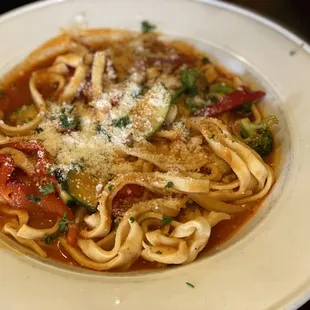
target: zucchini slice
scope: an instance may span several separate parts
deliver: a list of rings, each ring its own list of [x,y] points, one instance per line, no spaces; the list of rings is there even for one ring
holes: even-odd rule
[[[98,199],[97,194],[96,187],[98,183],[96,179],[82,172],[79,172],[72,170],[68,172],[66,180],[64,182],[64,187],[71,197],[72,196],[76,203],[85,207],[89,213],[94,213],[97,211]]]
[[[150,138],[154,133],[160,129],[164,122],[168,113],[171,101],[171,95],[167,88],[165,87],[163,83],[157,83],[145,94],[143,98],[139,99],[136,104],[129,112],[129,117],[131,121],[133,130],[132,129],[133,139],[139,141],[146,138]]]
[[[65,191],[60,184],[57,184],[56,189],[60,198],[65,204],[69,206],[74,205],[76,201],[75,200],[72,196]]]

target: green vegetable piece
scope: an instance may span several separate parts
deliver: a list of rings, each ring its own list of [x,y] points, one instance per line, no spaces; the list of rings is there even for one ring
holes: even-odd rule
[[[145,20],[141,22],[141,32],[143,33],[147,33],[157,28],[156,27],[156,26],[150,23],[146,20]]]
[[[59,231],[62,233],[66,232],[68,230],[68,226],[69,224],[73,224],[75,222],[73,221],[69,221],[67,217],[67,213],[65,212],[64,211],[63,218],[59,221],[58,225],[59,227]]]
[[[162,224],[165,225],[170,224],[172,220],[173,219],[169,216],[165,216],[165,214],[162,218]]]
[[[170,181],[166,184],[165,188],[172,188],[174,185],[174,183]]]
[[[181,75],[180,80],[182,84],[175,92],[172,99],[172,102],[175,102],[177,98],[178,98],[183,94],[189,95],[189,96],[193,97],[197,94],[197,90],[196,83],[200,73],[198,69],[187,69],[182,71]]]
[[[35,128],[35,131],[38,133],[40,133],[44,131],[43,129],[44,128],[39,127]]]
[[[62,113],[59,118],[61,126],[65,129],[72,130],[78,129],[77,128],[79,123],[79,119],[76,117],[69,117],[67,114],[63,113]]]
[[[195,287],[192,283],[188,282],[186,282],[186,285],[190,287],[191,288],[195,288]]]
[[[39,187],[39,189],[40,193],[44,196],[47,196],[49,194],[54,193],[55,190],[54,187],[53,183],[48,183],[50,184],[43,185]]]
[[[249,119],[247,118],[236,121],[240,129],[240,135],[244,142],[258,153],[262,157],[264,157],[271,153],[273,149],[273,137],[270,129],[273,125],[278,124],[278,119],[273,115],[265,118],[258,124],[251,123]]]
[[[204,58],[203,56],[201,60],[202,64],[212,63],[211,62],[208,57],[204,56]]]
[[[120,220],[119,222],[119,219],[115,219],[113,223],[114,223],[114,227],[117,228],[118,228]]]
[[[229,94],[235,91],[234,90],[234,89],[227,85],[222,83],[218,83],[220,84],[214,84],[210,86],[210,92],[213,93],[218,93]]]
[[[118,119],[113,120],[113,126],[119,128],[123,128],[129,125],[131,121],[130,120],[130,119],[128,115],[123,117],[122,117]]]
[[[237,108],[236,111],[246,114],[248,114],[252,112],[252,103],[250,102],[248,103],[246,103]]]
[[[130,217],[130,221],[131,223],[135,222],[135,218],[134,217]]]
[[[41,200],[41,198],[32,194],[31,194],[27,196],[27,200],[31,201],[35,203],[39,203]]]

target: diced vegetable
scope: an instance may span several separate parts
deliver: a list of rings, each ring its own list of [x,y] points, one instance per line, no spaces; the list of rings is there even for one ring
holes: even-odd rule
[[[137,141],[141,140],[141,138],[150,138],[156,131],[160,129],[166,118],[169,108],[171,100],[171,96],[170,93],[162,83],[157,83],[147,92],[143,98],[139,99],[136,104],[130,112],[128,116],[131,121],[132,126],[133,130],[133,139]]]
[[[214,84],[210,86],[210,92],[213,93],[218,93],[229,94],[235,91],[234,90],[232,87],[231,87],[225,84],[221,83],[217,84]]]
[[[274,125],[278,123],[278,119],[274,116],[269,116],[264,119],[258,124],[254,124],[247,118],[237,121],[237,126],[238,124],[240,132],[240,136],[244,141],[244,142],[256,151],[259,155],[263,157],[268,155],[273,149],[273,137],[271,131],[270,133],[270,128]]]
[[[87,209],[89,213],[94,213],[97,211],[98,199],[97,194],[96,187],[98,183],[96,179],[83,172],[79,172],[72,170],[68,172],[66,180],[64,183],[64,188],[72,197],[79,204],[83,206]]]
[[[193,97],[197,94],[197,90],[196,83],[200,73],[197,69],[193,69],[191,70],[183,70],[181,74],[180,81],[182,82],[182,86],[179,87],[175,92],[172,99],[173,103],[178,97],[180,97],[183,93]]]
[[[151,31],[157,28],[156,27],[156,26],[150,23],[146,20],[145,20],[141,22],[141,31],[142,33],[146,33]]]
[[[75,204],[75,199],[63,189],[62,190],[62,186],[59,184],[57,184],[56,189],[60,198],[66,205],[70,206],[74,204]]]
[[[228,111],[242,105],[246,103],[253,102],[258,100],[265,96],[265,93],[261,91],[252,91],[248,90],[244,89],[246,90],[238,90],[221,98],[218,102],[212,105],[208,105],[204,108],[198,112],[193,115],[196,116],[213,116],[218,114],[224,112]]]

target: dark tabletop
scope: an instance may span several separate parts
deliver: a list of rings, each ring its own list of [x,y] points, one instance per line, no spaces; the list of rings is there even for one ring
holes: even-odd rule
[[[269,18],[290,30],[306,41],[310,43],[310,20],[309,16],[310,8],[310,0],[223,0],[223,1],[236,4],[265,16]],[[35,1],[19,0],[8,1],[1,1],[0,8],[0,14],[14,8]],[[305,310],[310,309],[310,302],[309,302],[298,310]],[[280,310],[279,308],[274,310]]]

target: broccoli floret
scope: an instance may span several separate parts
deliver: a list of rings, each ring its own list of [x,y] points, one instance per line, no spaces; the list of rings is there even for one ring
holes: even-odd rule
[[[244,142],[257,152],[261,157],[267,156],[272,151],[273,147],[273,137],[271,131],[270,133],[270,128],[274,125],[278,123],[278,119],[274,116],[268,116],[262,120],[259,124],[255,124],[251,123],[249,119],[247,118],[236,121],[240,129],[240,135]]]

